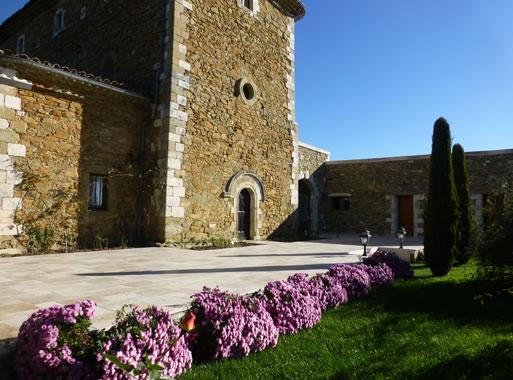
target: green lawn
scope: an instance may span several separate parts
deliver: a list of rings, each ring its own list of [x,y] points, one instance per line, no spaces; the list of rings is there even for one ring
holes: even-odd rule
[[[444,278],[432,278],[429,269],[421,265],[415,266],[415,279],[398,281],[391,285],[374,291],[366,298],[353,301],[343,307],[325,313],[320,324],[313,328],[292,336],[281,337],[276,348],[238,360],[228,360],[196,365],[179,380],[202,379],[386,379],[406,378],[449,379],[513,378],[513,305],[501,303],[484,307],[472,300],[482,287],[474,278],[475,266],[470,264],[452,270],[449,276]]]

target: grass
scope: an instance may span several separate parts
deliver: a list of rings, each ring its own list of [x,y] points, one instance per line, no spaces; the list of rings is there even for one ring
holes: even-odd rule
[[[474,300],[474,296],[482,291],[482,286],[474,277],[476,267],[473,263],[453,269],[447,278],[433,278],[428,268],[421,265],[415,265],[415,280],[399,280],[388,286],[374,291],[366,298],[353,301],[341,308],[324,313],[322,320],[316,327],[293,336],[282,336],[277,347],[242,359],[220,361],[196,365],[179,380],[208,379],[410,379],[501,379],[512,378],[511,367],[513,360],[513,306],[510,301],[483,306]]]

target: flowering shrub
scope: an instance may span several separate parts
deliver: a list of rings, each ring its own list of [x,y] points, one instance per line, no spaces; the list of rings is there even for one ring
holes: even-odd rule
[[[79,378],[91,371],[87,366],[88,359],[92,356],[93,343],[89,333],[90,321],[94,314],[95,303],[89,300],[65,306],[53,306],[49,308],[41,309],[34,313],[20,327],[17,343],[16,368],[19,378],[24,379],[56,378],[66,375],[73,374],[73,378]]]
[[[267,309],[271,315],[275,325],[281,334],[289,334],[294,333],[302,329],[311,327],[320,321],[321,313],[321,309],[319,304],[319,300],[311,296],[309,290],[288,281],[276,281],[268,283],[264,290],[264,294],[267,299]]]
[[[387,284],[395,278],[411,277],[410,265],[392,253],[379,250],[374,255],[364,259],[364,264],[332,266],[327,273],[310,277],[306,274],[300,273],[291,276],[285,281],[270,282],[261,294],[242,296],[214,289],[204,288],[202,292],[195,294],[189,311],[178,325],[174,323],[169,313],[155,307],[141,309],[136,307],[124,308],[119,312],[113,327],[106,331],[89,331],[95,305],[93,301],[85,301],[63,307],[57,306],[37,311],[20,328],[17,345],[16,368],[20,379],[51,379],[56,378],[117,380],[166,378],[178,376],[191,367],[193,356],[195,360],[241,357],[276,345],[280,334],[290,334],[315,325],[321,319],[321,311],[346,303],[349,297],[366,295],[372,286]]]
[[[328,273],[332,277],[345,289],[346,289],[349,297],[359,297],[365,295],[369,292],[371,285],[371,281],[369,276],[365,270],[358,266],[340,264],[331,267]]]
[[[311,278],[309,278],[307,274],[299,273],[289,277],[287,281],[293,284],[299,288],[306,289],[309,293],[316,301],[318,303],[318,307],[323,311],[328,309],[336,307],[347,302],[348,299],[347,292],[336,279],[325,274],[319,274]]]
[[[192,361],[192,355],[186,344],[185,339],[180,328],[174,323],[169,313],[156,307],[141,309],[132,306],[128,312],[125,308],[119,313],[114,326],[104,334],[102,352],[97,354],[97,359],[100,364],[102,376],[100,378],[105,380],[138,379],[148,379],[156,372],[167,377],[175,377],[191,367]]]
[[[392,271],[389,266],[382,262],[381,264],[373,266],[365,264],[358,265],[370,276],[371,287],[384,285],[389,283],[393,281],[394,275]]]
[[[243,296],[235,295],[215,289],[204,288],[202,292],[194,295],[191,309],[198,321],[195,337],[191,340],[195,359],[214,359],[246,356],[253,352],[257,352],[276,345],[278,340],[278,332],[269,313],[266,309],[265,299],[257,296]]]
[[[368,265],[375,266],[379,265],[383,263],[387,265],[392,271],[394,275],[394,278],[412,278],[412,272],[411,267],[409,263],[400,259],[395,253],[380,249],[370,256],[363,259],[363,263]]]

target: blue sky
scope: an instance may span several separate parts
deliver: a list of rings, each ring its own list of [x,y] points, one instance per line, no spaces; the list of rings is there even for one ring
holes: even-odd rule
[[[439,115],[446,117],[451,124],[454,140],[462,144],[468,151],[513,148],[513,24],[511,20],[513,1],[509,0],[305,0],[308,15],[296,25],[296,106],[301,140],[331,150],[333,159],[347,159],[429,153],[433,123]],[[21,0],[3,1],[0,11],[0,21],[26,3]]]

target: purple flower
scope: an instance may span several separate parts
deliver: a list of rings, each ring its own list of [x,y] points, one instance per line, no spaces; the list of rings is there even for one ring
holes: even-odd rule
[[[371,286],[371,281],[367,272],[357,265],[337,264],[339,265],[332,266],[329,270],[328,275],[334,278],[347,292],[349,297],[359,297],[368,294]]]
[[[368,257],[363,259],[363,263],[369,265],[373,266],[377,266],[383,263],[389,267],[393,273],[395,279],[400,278],[410,278],[414,275],[411,269],[410,263],[404,261],[398,257],[395,253],[380,249],[375,252],[375,253]]]
[[[149,379],[150,370],[146,367],[149,364],[162,367],[161,375],[172,377],[179,375],[192,366],[192,355],[187,345],[181,329],[174,323],[170,314],[154,306],[146,309],[132,307],[127,314],[121,314],[113,328],[105,333],[111,337],[103,345],[103,352],[96,355],[101,371],[103,380],[142,379]],[[121,363],[137,368],[141,367],[142,374],[138,375],[128,373],[106,357],[105,353],[115,356]]]
[[[75,354],[69,346],[59,341],[60,329],[71,331],[77,323],[84,323],[82,329],[87,330],[90,325],[90,320],[94,314],[95,302],[87,300],[70,305],[58,306],[41,309],[34,313],[21,325],[17,340],[16,368],[19,379],[58,378],[72,372],[83,371],[84,364]]]
[[[253,352],[257,352],[276,345],[278,340],[278,331],[274,325],[271,317],[266,308],[265,300],[261,297],[255,296],[241,296],[214,289],[204,288],[202,292],[194,295],[191,310],[196,316],[197,320],[196,329],[190,342],[193,349],[194,357],[200,360],[237,357],[246,356]]]
[[[271,315],[275,325],[281,334],[291,334],[303,329],[311,327],[318,323],[321,317],[321,308],[318,299],[311,295],[308,287],[299,286],[290,281],[275,281],[268,284],[264,290],[264,294],[267,299],[267,309]]]
[[[394,275],[391,269],[385,263],[381,263],[381,264],[374,266],[369,265],[365,264],[360,264],[357,266],[361,268],[369,275],[372,287],[384,285],[389,283],[393,281]]]

